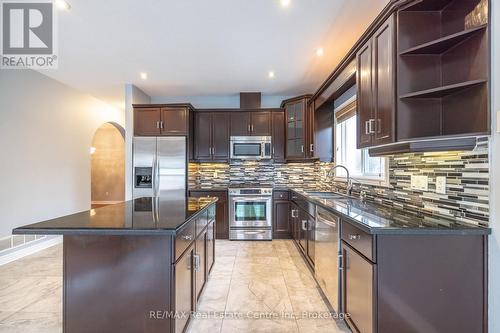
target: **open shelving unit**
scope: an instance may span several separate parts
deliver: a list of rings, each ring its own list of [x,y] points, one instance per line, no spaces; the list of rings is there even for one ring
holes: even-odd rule
[[[473,135],[489,133],[490,117],[488,101],[489,69],[488,0],[417,0],[398,11],[398,54],[397,58],[398,74],[398,107],[397,130],[398,140],[404,140],[442,136]]]

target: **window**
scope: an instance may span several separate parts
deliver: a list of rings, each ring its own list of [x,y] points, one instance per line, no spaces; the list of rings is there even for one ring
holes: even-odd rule
[[[367,149],[357,149],[356,146],[357,137],[356,114],[337,119],[335,134],[335,160],[337,165],[340,164],[345,166],[349,169],[350,175],[354,178],[380,184],[387,182],[386,175],[386,158],[376,157],[370,157]],[[336,170],[336,177],[346,177],[346,171],[340,168]]]

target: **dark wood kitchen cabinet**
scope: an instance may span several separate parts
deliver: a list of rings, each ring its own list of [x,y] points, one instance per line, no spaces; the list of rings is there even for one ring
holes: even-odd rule
[[[207,277],[207,241],[207,229],[205,228],[197,237],[195,243],[195,248],[196,252],[194,258],[195,280],[196,300],[198,300],[205,285]]]
[[[251,112],[251,135],[258,136],[272,136],[271,129],[272,120],[271,118],[272,112],[264,111]]]
[[[265,111],[253,111],[249,112],[245,111],[235,111],[231,113],[231,136],[271,136],[271,112]]]
[[[286,161],[298,161],[313,158],[314,156],[314,146],[313,142],[314,128],[314,121],[312,108],[308,105],[311,95],[303,95],[282,101],[281,107],[285,109],[285,121]]]
[[[232,111],[230,114],[230,136],[246,136],[251,135],[251,121],[249,112],[239,111]]]
[[[188,135],[188,123],[190,108],[188,105],[174,105],[170,106],[148,105],[134,105],[134,135],[139,136],[163,136]]]
[[[315,218],[306,211],[299,207],[299,218],[300,222],[298,236],[298,241],[301,248],[306,257],[310,262],[310,263],[314,268],[315,256]]]
[[[274,162],[279,162],[277,163],[285,162],[285,115],[283,111],[273,111],[272,114],[272,143],[273,147],[272,150],[272,154]]]
[[[209,275],[212,269],[215,262],[215,218],[209,222],[207,230],[207,234],[206,238],[207,242],[206,259],[206,270],[207,276]]]
[[[230,114],[230,130],[231,136],[271,136],[271,126],[272,120],[270,111],[231,111]]]
[[[175,309],[179,313],[190,313],[195,310],[195,281],[194,260],[195,246],[193,242],[174,265],[175,285],[174,291]],[[175,319],[175,333],[182,333],[189,320],[189,316],[184,317],[180,316]]]
[[[289,206],[290,208],[289,217],[289,221],[292,238],[296,243],[298,243],[299,235],[299,225],[300,223],[298,211],[299,211],[298,207],[295,202],[290,202]]]
[[[344,312],[349,314],[349,319],[350,323],[358,332],[369,333],[376,332],[375,323],[374,291],[375,289],[375,265],[366,259],[349,246],[344,243],[342,246],[342,257],[344,261],[344,276],[343,280],[344,300]]]
[[[216,239],[229,239],[229,230],[228,207],[228,196],[227,191],[213,190],[215,191],[207,190],[197,190],[189,189],[189,195],[193,197],[217,197],[218,199],[216,204],[215,221],[215,229]]]
[[[161,109],[161,131],[162,135],[187,135],[188,131],[188,109],[181,107],[168,107]]]
[[[428,234],[424,233],[414,234],[370,234],[351,222],[342,219],[342,299],[344,312],[350,314],[346,321],[352,330],[360,333],[383,332],[427,332],[431,326],[435,332],[487,332],[485,317],[485,291],[487,287],[486,257],[487,235],[475,234],[468,235],[444,233]]]
[[[161,135],[160,123],[161,115],[161,108],[134,108],[134,135],[139,136],[157,136]]]
[[[394,142],[395,138],[396,88],[396,53],[395,15],[392,15],[356,53],[357,64],[357,148],[365,148]]]
[[[289,215],[290,207],[288,197],[288,191],[274,191],[273,196],[273,239],[286,239],[291,238],[291,233],[289,221]]]
[[[397,30],[398,37],[397,78],[398,103],[397,108],[397,137],[399,141],[452,136],[476,136],[490,134],[491,122],[489,96],[490,92],[490,33],[488,7],[492,1],[484,0],[458,0],[438,1],[424,0],[407,4],[398,11]]]
[[[220,161],[229,161],[229,114],[226,112],[196,112],[194,116],[194,159],[201,162]]]

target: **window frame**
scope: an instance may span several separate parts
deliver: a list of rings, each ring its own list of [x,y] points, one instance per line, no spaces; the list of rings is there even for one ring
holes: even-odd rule
[[[367,149],[361,149],[361,166],[363,175],[355,174],[350,175],[354,181],[362,184],[379,186],[382,187],[390,187],[389,174],[389,161],[387,157],[381,157],[384,161],[384,172],[381,177],[373,175],[369,175],[365,174],[366,164],[366,158],[368,154]],[[335,115],[337,111],[342,109],[350,104],[356,100],[356,94],[334,109],[334,131],[337,131],[337,125],[339,124]],[[339,155],[337,149],[337,134],[336,132],[333,139],[334,151],[334,165],[338,165],[338,157]],[[334,181],[347,182],[347,176],[338,176],[335,174]],[[346,132],[344,129],[343,134],[343,141],[346,141]],[[346,120],[341,121],[345,122]]]

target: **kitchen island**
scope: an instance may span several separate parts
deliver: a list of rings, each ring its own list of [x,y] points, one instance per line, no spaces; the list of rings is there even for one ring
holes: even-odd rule
[[[196,304],[215,260],[214,236],[215,232],[215,205],[217,198],[193,198],[183,196],[171,198],[141,198],[13,229],[13,234],[63,235],[63,332],[182,332],[189,322],[191,313],[196,310]]]

